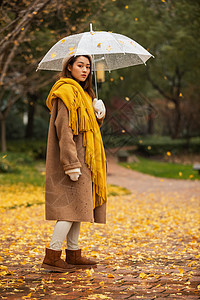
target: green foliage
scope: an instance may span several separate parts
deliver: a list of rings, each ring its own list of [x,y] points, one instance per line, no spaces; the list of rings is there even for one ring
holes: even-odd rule
[[[110,99],[116,96],[123,98],[127,96],[130,97],[137,91],[141,92],[154,102],[155,100],[160,98],[161,108],[161,119],[155,121],[162,130],[161,134],[169,134],[174,137],[188,136],[195,136],[199,128],[198,123],[194,121],[191,127],[184,120],[191,118],[193,105],[188,105],[194,100],[199,104],[199,94],[194,92],[195,88],[200,85],[200,70],[199,66],[200,58],[199,48],[200,38],[199,34],[200,22],[200,5],[199,1],[181,0],[174,1],[136,0],[128,2],[123,0],[110,2],[104,14],[95,24],[95,29],[99,30],[103,29],[126,35],[135,40],[155,56],[155,59],[151,59],[147,62],[147,66],[141,65],[118,70],[106,75],[106,81],[102,86],[100,93],[100,97],[109,105]],[[173,109],[168,108],[168,103],[174,105]],[[188,93],[188,89],[193,90],[192,94]],[[165,130],[166,124],[168,131]]]
[[[8,139],[20,139],[24,137],[24,133],[25,127],[23,123],[22,117],[17,112],[11,111],[6,120],[6,135]]]
[[[40,140],[33,139],[29,140],[17,140],[8,141],[8,143],[7,147],[9,152],[16,152],[25,153],[29,156],[35,159],[45,159],[46,157],[46,140]]]
[[[14,169],[12,163],[6,159],[1,157],[0,160],[0,173],[10,173],[14,171]]]
[[[195,136],[199,132],[198,113],[198,107],[189,103],[199,103],[199,94],[197,88],[200,84],[200,70],[198,64],[200,58],[199,49],[200,8],[199,1],[183,0],[170,1],[152,0],[136,0],[128,2],[124,0],[110,1],[112,0],[68,1],[61,0],[59,3],[52,1],[37,14],[33,13],[25,29],[26,33],[22,40],[18,41],[18,37],[14,40],[2,55],[3,60],[5,63],[11,47],[17,47],[14,57],[8,67],[7,74],[7,83],[12,80],[12,84],[2,86],[1,111],[5,111],[6,103],[17,95],[21,95],[18,107],[20,112],[27,110],[27,104],[26,93],[38,93],[37,104],[44,108],[46,97],[55,78],[56,73],[47,71],[34,72],[38,63],[53,44],[65,36],[89,30],[89,23],[93,22],[93,30],[104,30],[124,34],[135,40],[156,57],[147,61],[147,66],[142,65],[118,70],[110,73],[106,72],[106,80],[99,91],[99,96],[108,106],[114,96],[124,99],[126,96],[130,97],[139,90],[153,101],[157,98],[161,98],[161,102],[168,99],[181,101],[181,107],[185,104],[185,109],[181,111],[182,115],[182,125],[179,136]],[[4,28],[1,32],[2,39],[13,30],[17,22],[16,17],[24,14],[31,1],[19,2],[13,2],[3,1],[2,11],[7,11],[1,21]],[[163,105],[165,111],[155,126],[156,133],[165,134],[171,134],[175,126],[176,112]],[[23,125],[21,120],[14,122],[10,121],[7,127],[7,137],[11,139],[23,139]],[[35,122],[35,138],[45,138],[47,124],[38,118]],[[44,157],[44,149],[40,148],[37,157]],[[124,142],[124,137],[117,137],[113,140],[117,140]],[[192,126],[184,125],[194,119]],[[184,98],[180,100],[179,91],[183,94]],[[195,112],[189,112],[195,106],[196,116],[194,117]],[[181,75],[180,83],[177,77],[177,72]],[[149,78],[158,86],[153,87]],[[165,131],[166,124],[171,128]],[[113,146],[109,141],[107,147]],[[129,139],[128,144],[133,143]]]
[[[185,152],[186,153],[199,153],[200,145],[200,139],[199,137],[190,139],[191,140],[183,139],[171,139],[170,137],[166,137],[148,136],[150,137],[139,138],[137,142],[138,149],[137,152],[147,156],[162,155],[167,154],[165,153],[170,152],[173,154],[177,154]]]
[[[45,138],[47,137],[48,129],[48,124],[43,118],[39,117],[35,117],[34,121],[33,136],[35,138],[40,139]]]
[[[106,149],[113,148],[120,148],[128,146],[135,146],[133,151],[129,150],[130,153],[134,152],[135,153],[139,153],[148,157],[156,155],[163,155],[170,151],[173,154],[177,154],[185,152],[186,153],[199,153],[200,145],[200,137],[192,138],[188,140],[186,139],[172,139],[167,136],[134,136],[123,134],[121,135],[103,136],[104,145]]]

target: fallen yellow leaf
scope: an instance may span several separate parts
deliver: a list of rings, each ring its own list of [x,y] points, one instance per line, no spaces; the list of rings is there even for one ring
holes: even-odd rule
[[[109,274],[108,273],[107,278],[114,278],[116,277],[112,274]]]
[[[140,278],[142,279],[146,279],[147,278],[147,274],[146,274],[143,272],[142,271],[139,275]]]

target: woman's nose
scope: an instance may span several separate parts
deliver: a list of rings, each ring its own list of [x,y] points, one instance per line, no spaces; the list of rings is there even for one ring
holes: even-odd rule
[[[87,68],[85,67],[83,67],[83,71],[86,72],[87,70]]]

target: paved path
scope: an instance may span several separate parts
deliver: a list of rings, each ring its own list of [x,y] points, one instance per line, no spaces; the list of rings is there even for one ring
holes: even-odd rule
[[[136,171],[125,168],[117,164],[116,158],[110,155],[107,155],[108,169],[107,180],[108,184],[113,184],[117,185],[122,186],[128,189],[133,193],[146,193],[162,191],[163,192],[172,192],[183,193],[188,196],[192,196],[192,195],[200,197],[200,181],[172,179],[155,177],[147,174],[140,173]]]
[[[116,300],[120,299],[173,300],[200,300],[199,290],[200,286],[199,205],[200,185],[198,181],[162,179],[139,173],[119,166],[112,157],[108,157],[108,183],[126,187],[132,191],[131,195],[109,197],[107,213],[107,225],[82,223],[79,245],[85,256],[91,256],[99,261],[98,268],[89,270],[78,270],[70,274],[49,273],[39,268],[44,256],[45,243],[48,246],[55,222],[48,222],[44,220],[44,205],[38,205],[2,211],[0,233],[0,276],[1,280],[0,289],[0,299],[26,299],[63,300],[67,299],[76,300],[105,299]]]

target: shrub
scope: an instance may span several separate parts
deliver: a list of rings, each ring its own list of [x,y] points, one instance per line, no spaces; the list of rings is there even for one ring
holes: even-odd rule
[[[29,157],[31,157],[35,159],[45,159],[46,157],[46,140],[39,140],[31,139],[29,140],[18,140],[8,141],[7,146],[7,150],[11,152],[16,152],[27,153]]]
[[[40,117],[35,117],[34,120],[33,137],[38,139],[45,138],[47,137],[48,129],[48,122],[45,121],[45,120]]]
[[[0,173],[10,173],[14,171],[14,169],[11,163],[12,162],[10,162],[6,159],[5,158],[1,158],[0,161]]]
[[[12,111],[11,111],[8,116],[6,120],[6,133],[7,139],[11,140],[14,139],[20,139],[24,137],[25,125],[23,124],[23,120],[21,116],[18,114]]]

